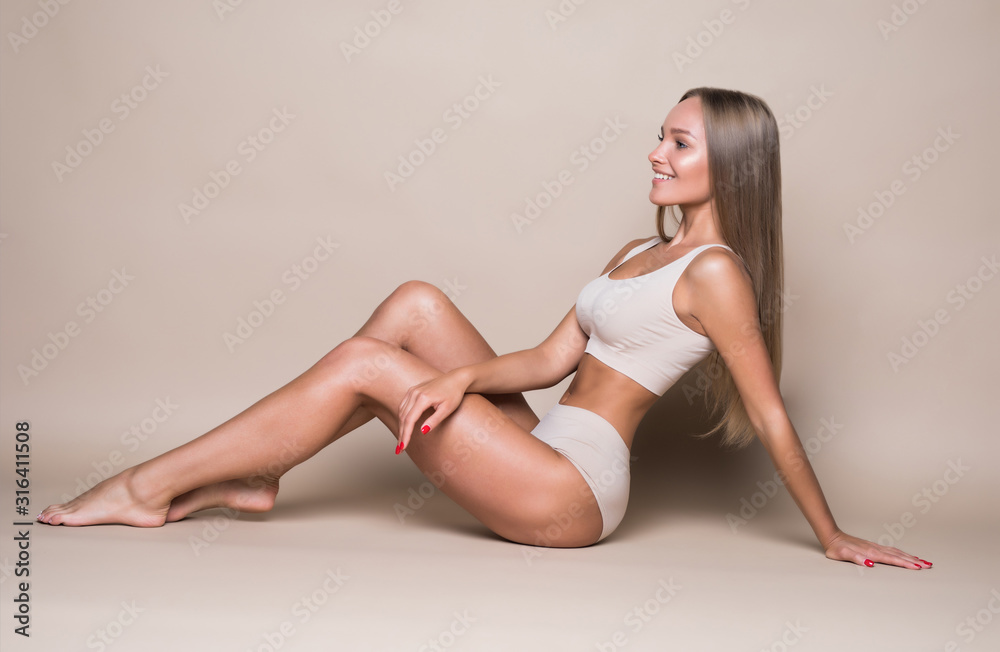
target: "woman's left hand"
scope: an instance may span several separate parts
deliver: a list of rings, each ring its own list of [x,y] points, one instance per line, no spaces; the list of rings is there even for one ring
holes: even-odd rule
[[[832,560],[847,561],[866,566],[871,568],[876,563],[894,565],[910,569],[921,569],[931,567],[931,563],[904,552],[894,547],[885,546],[840,532],[825,544],[825,556]]]

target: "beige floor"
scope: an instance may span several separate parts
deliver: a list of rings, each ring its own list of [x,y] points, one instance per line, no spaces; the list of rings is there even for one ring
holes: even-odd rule
[[[714,442],[636,440],[630,508],[620,528],[599,546],[567,550],[524,547],[496,538],[444,495],[434,494],[401,522],[394,509],[424,483],[410,461],[370,455],[373,438],[352,434],[287,476],[275,511],[231,519],[217,509],[154,531],[115,526],[76,528],[32,526],[32,636],[29,642],[11,633],[12,576],[3,578],[3,650],[422,650],[928,650],[1000,650],[1000,588],[996,518],[963,523],[958,493],[948,497],[956,508],[931,511],[896,544],[935,563],[934,569],[915,571],[880,565],[872,569],[826,559],[787,493],[781,492],[734,534],[726,520],[754,472],[767,471],[759,446],[737,454],[718,451]],[[851,504],[833,510],[844,530],[871,537],[880,536],[888,516]],[[76,470],[71,455],[48,467],[36,485],[57,487],[60,468],[71,477]],[[4,556],[10,559],[9,537],[4,536]],[[388,446],[387,431],[374,437]]]

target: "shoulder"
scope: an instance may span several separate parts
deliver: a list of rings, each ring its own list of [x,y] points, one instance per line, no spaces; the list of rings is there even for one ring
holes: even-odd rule
[[[722,282],[751,284],[751,279],[746,266],[741,258],[733,251],[722,246],[711,246],[697,253],[686,270],[690,279],[696,282]]]
[[[737,254],[723,247],[710,247],[698,253],[685,270],[686,282],[690,284],[691,312],[701,321],[700,315],[732,315],[756,312],[756,298],[751,278],[744,263]]]
[[[619,264],[629,252],[643,244],[649,242],[655,238],[658,239],[658,235],[653,237],[648,237],[638,238],[630,241],[620,249],[608,263],[602,272],[602,274],[608,273],[608,272]]]

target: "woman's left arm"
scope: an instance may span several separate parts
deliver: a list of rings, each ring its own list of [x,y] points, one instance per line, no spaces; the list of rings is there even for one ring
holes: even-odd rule
[[[749,276],[741,266],[720,249],[708,250],[687,268],[691,313],[699,321],[725,362],[732,376],[753,426],[776,468],[780,479],[809,523],[829,558],[871,566],[876,562],[911,568],[923,568],[931,565],[896,548],[882,545],[845,534],[836,524],[803,446],[787,415],[759,324],[756,302]]]
[[[778,478],[783,483],[806,518],[824,549],[827,558],[852,562],[872,567],[876,562],[917,569],[932,565],[894,547],[885,546],[846,534],[836,525],[817,478],[792,424],[782,408],[782,414],[756,430],[778,472]]]

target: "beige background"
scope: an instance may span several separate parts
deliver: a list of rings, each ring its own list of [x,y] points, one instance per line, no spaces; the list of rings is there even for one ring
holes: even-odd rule
[[[295,626],[281,649],[418,649],[432,640],[451,649],[827,649],[988,650],[1000,641],[1000,565],[996,563],[998,279],[984,264],[1000,250],[993,188],[998,140],[997,5],[988,1],[814,3],[749,0],[703,3],[510,2],[492,6],[442,2],[358,3],[244,1],[228,12],[212,1],[99,3],[12,0],[0,6],[0,209],[2,449],[2,632],[4,649],[83,649],[133,601],[144,612],[117,632],[112,649],[265,649],[283,621]],[[119,527],[32,529],[32,639],[12,634],[13,427],[19,419],[32,421],[32,511],[77,492],[89,474],[136,463],[194,438],[295,376],[360,326],[383,297],[408,278],[442,286],[500,354],[540,343],[624,242],[655,234],[647,157],[665,114],[686,89],[701,85],[741,89],[762,96],[781,120],[786,284],[784,398],[842,529],[920,555],[936,564],[929,572],[829,562],[786,491],[767,496],[773,468],[759,444],[737,454],[686,437],[706,425],[691,373],[649,413],[636,438],[630,511],[612,539],[583,550],[537,550],[500,541],[441,494],[401,524],[392,507],[426,484],[412,463],[392,455],[389,431],[374,421],[286,476],[275,512],[234,521],[214,512],[152,532]],[[224,336],[277,288],[286,298],[243,344],[228,348]],[[185,221],[179,208],[234,159],[241,169],[200,214]],[[293,609],[339,567],[350,579],[305,623]],[[567,169],[574,181],[520,231],[511,219]],[[442,143],[395,188],[384,177],[437,129]],[[338,245],[295,290],[283,276],[312,255],[318,237]],[[578,150],[600,136],[608,119],[627,126],[584,170]],[[268,127],[276,109],[292,116],[250,162],[244,140]],[[943,322],[904,365],[890,362],[936,313]],[[349,58],[342,50],[374,16],[392,19]],[[539,416],[554,403],[568,382],[526,396]],[[23,376],[37,350],[68,337],[38,374]],[[759,512],[734,531],[726,519],[754,500]],[[846,235],[862,208],[879,214],[861,234]],[[682,586],[669,603],[656,601],[658,580]],[[134,277],[117,295],[106,292],[115,271]],[[458,124],[450,107],[466,101],[476,109]],[[129,428],[146,426],[146,441],[121,439]],[[77,308],[89,299],[110,301],[99,313]],[[157,400],[177,406],[157,424]],[[88,151],[85,132],[108,130]],[[964,305],[952,300],[959,285],[971,289]],[[141,100],[125,115],[122,94]],[[454,613],[478,619],[463,631]]]

